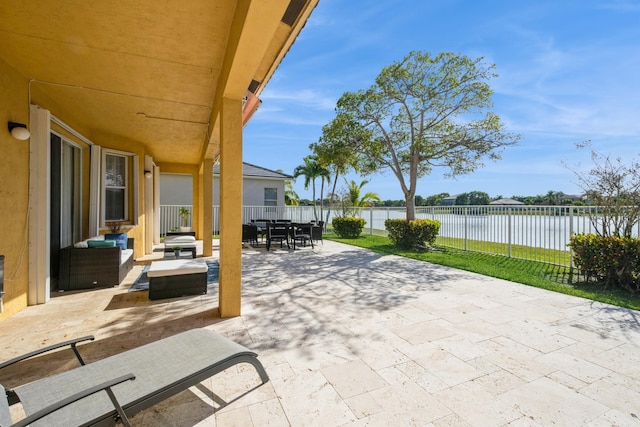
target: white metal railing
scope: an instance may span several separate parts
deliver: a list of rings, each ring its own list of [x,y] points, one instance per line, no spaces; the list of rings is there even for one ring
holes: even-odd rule
[[[566,264],[570,236],[574,233],[596,233],[599,224],[593,224],[589,212],[593,212],[594,207],[560,206],[503,206],[485,205],[483,206],[450,206],[420,207],[416,208],[416,218],[439,220],[441,225],[437,244],[461,249],[503,254],[506,245],[508,256],[555,264]],[[323,220],[330,226],[332,219],[341,213],[327,208],[309,206],[243,206],[243,223],[261,219],[273,220],[280,219],[288,219],[297,222],[307,222],[311,220]],[[386,219],[406,219],[406,210],[402,206],[392,208],[362,208],[354,210],[355,214],[365,219],[365,229],[368,234],[386,235],[384,224]],[[179,206],[162,205],[161,210],[161,235],[180,226]],[[213,228],[215,234],[219,232],[219,206],[213,206]],[[635,228],[634,236],[640,236],[640,223]]]
[[[188,209],[189,215],[186,221],[188,227],[192,226],[192,205],[160,205],[160,234],[163,235],[170,231],[179,231],[182,224],[181,217],[178,211],[183,207]]]
[[[266,219],[268,220],[287,219],[295,222],[324,221],[328,220],[326,216],[328,211],[325,207],[322,211],[322,217],[320,206],[314,211],[313,206],[279,206],[275,207],[267,206],[244,206],[243,209],[242,219],[244,223],[248,223],[252,220]],[[178,231],[181,224],[178,211],[182,207],[186,207],[191,212],[193,206],[187,205],[160,205],[160,234],[164,235],[169,231]],[[213,230],[216,235],[219,231],[219,205],[214,205],[212,209],[213,225]],[[190,215],[188,221],[188,226],[191,226],[192,216]],[[329,223],[335,214],[333,211],[329,217]]]

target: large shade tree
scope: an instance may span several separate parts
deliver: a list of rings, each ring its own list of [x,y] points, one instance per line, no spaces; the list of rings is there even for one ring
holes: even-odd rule
[[[399,182],[406,201],[406,216],[409,221],[415,218],[415,197],[418,178],[431,174],[433,167],[445,167],[447,176],[455,176],[472,172],[483,165],[484,159],[499,159],[501,148],[516,143],[520,137],[506,132],[499,117],[490,111],[492,92],[488,81],[496,76],[493,65],[486,65],[481,58],[475,59],[451,53],[442,53],[435,56],[422,52],[411,52],[401,61],[383,68],[372,86],[365,90],[344,93],[337,103],[336,116],[340,121],[350,121],[356,124],[345,128],[355,133],[343,137],[357,157],[358,169],[364,174],[390,169]]]

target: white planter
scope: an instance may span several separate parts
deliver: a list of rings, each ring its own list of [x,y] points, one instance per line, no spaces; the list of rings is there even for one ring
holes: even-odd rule
[[[186,227],[180,226],[180,231],[183,232],[189,232],[191,231],[191,227]]]

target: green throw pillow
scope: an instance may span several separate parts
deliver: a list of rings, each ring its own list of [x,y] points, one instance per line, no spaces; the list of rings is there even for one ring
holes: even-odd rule
[[[115,247],[116,245],[116,241],[112,240],[88,240],[87,244],[89,248],[111,247]]]

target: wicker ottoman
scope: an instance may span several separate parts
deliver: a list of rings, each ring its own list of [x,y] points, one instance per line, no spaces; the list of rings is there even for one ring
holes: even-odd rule
[[[206,263],[202,258],[196,259],[184,259],[160,261],[156,261],[152,262],[147,273],[149,280],[149,299],[153,300],[167,298],[171,298],[190,295],[207,294],[207,274],[208,268]]]

